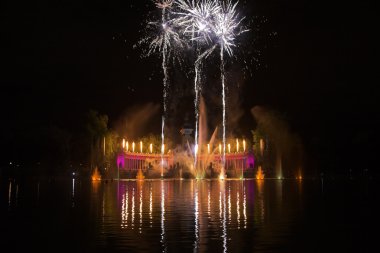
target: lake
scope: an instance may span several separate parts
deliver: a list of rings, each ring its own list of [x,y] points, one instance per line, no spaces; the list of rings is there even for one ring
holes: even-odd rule
[[[331,252],[369,252],[376,244],[379,225],[378,190],[378,183],[374,181],[304,180],[176,180],[116,181],[104,181],[94,182],[76,179],[68,180],[42,180],[18,181],[2,180],[0,185],[1,223],[2,236],[0,240],[2,252],[20,252],[26,250],[36,252],[56,251],[83,252]]]

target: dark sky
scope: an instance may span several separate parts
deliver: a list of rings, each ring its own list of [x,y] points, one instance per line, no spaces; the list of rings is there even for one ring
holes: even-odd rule
[[[38,1],[10,1],[1,4],[1,57],[0,83],[2,88],[0,98],[2,121],[2,132],[12,132],[15,127],[27,127],[32,125],[51,124],[77,131],[77,123],[90,108],[109,115],[111,123],[117,121],[128,108],[136,104],[150,102],[161,103],[162,90],[160,60],[156,57],[141,59],[141,51],[132,47],[142,36],[143,23],[154,9],[150,0],[99,1]],[[249,130],[254,123],[249,111],[254,105],[262,105],[282,113],[294,130],[304,137],[305,141],[311,143],[314,137],[330,139],[332,143],[343,141],[346,148],[357,135],[364,134],[367,139],[373,137],[379,120],[377,84],[373,79],[376,66],[371,64],[375,57],[374,33],[378,30],[375,26],[375,9],[365,2],[297,0],[291,1],[270,0],[240,1],[240,6],[248,18],[263,23],[252,34],[255,38],[255,43],[244,41],[240,42],[253,47],[261,53],[255,56],[259,62],[252,68],[252,77],[242,78],[236,68],[230,66],[231,78],[238,81],[240,87],[238,92],[241,108],[245,113],[241,120],[242,132]],[[173,78],[172,87],[188,84],[192,79],[182,80],[180,75]],[[236,85],[230,89],[233,94]]]

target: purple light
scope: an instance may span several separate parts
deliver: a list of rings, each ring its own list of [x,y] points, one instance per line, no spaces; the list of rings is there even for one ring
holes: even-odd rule
[[[254,168],[254,156],[251,152],[250,154],[248,154],[246,162],[247,162],[246,167],[249,168]]]
[[[117,164],[118,168],[124,168],[125,162],[124,156],[123,154],[119,154],[117,158]]]

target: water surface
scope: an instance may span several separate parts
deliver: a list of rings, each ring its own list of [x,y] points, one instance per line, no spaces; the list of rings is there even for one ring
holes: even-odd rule
[[[171,180],[94,182],[72,179],[73,180],[9,181],[3,180],[0,185],[1,221],[2,236],[0,240],[2,249],[44,251],[103,252],[318,252],[337,251],[341,252],[354,251],[365,252],[375,245],[376,230],[379,224],[377,202],[378,191],[375,182],[332,181],[326,182],[306,180],[302,181],[290,180],[223,180]]]

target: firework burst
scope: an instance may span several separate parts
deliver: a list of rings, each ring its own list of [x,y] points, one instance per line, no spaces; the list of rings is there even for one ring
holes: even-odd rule
[[[214,30],[213,31],[217,39],[217,43],[220,45],[221,49],[227,52],[229,56],[233,56],[233,52],[232,47],[236,47],[236,37],[245,32],[250,31],[242,27],[241,23],[244,19],[244,17],[240,18],[236,11],[237,2],[233,5],[231,1],[226,1],[228,2],[223,2],[221,9],[215,17],[215,25],[213,26]]]
[[[238,2],[232,3],[232,0],[154,0],[156,7],[161,10],[161,20],[153,22],[148,22],[147,30],[152,31],[152,35],[141,40],[140,43],[148,44],[146,56],[158,53],[162,56],[163,84],[164,88],[163,95],[163,102],[164,112],[162,120],[162,145],[164,145],[164,131],[166,111],[166,103],[169,84],[168,65],[168,57],[180,59],[178,62],[182,62],[182,49],[191,44],[195,50],[196,54],[196,59],[194,63],[195,72],[194,83],[195,99],[194,103],[195,107],[196,124],[195,129],[195,146],[198,146],[198,136],[199,100],[201,88],[201,81],[203,61],[207,58],[218,48],[220,49],[220,64],[222,91],[223,119],[223,160],[221,176],[224,175],[226,140],[226,93],[225,70],[224,66],[225,62],[225,53],[230,57],[234,56],[233,48],[237,46],[237,37],[248,30],[244,28],[241,24],[245,17],[241,17],[236,10]],[[195,166],[196,164],[196,155],[195,157]]]
[[[178,25],[182,27],[182,33],[186,36],[192,41],[195,41],[201,44],[209,44],[213,41],[212,37],[213,23],[214,16],[220,11],[220,6],[217,1],[213,0],[204,0],[196,2],[195,1],[179,0],[176,3],[179,11],[174,14],[178,15],[177,20]]]

